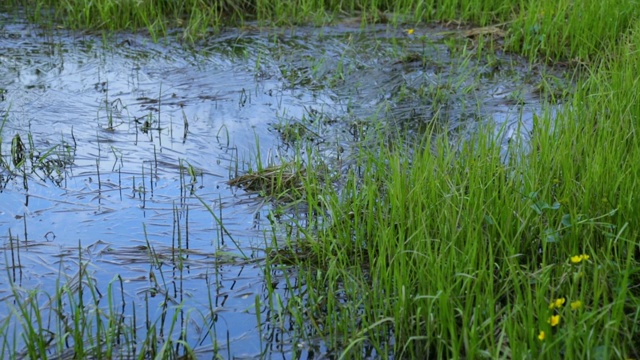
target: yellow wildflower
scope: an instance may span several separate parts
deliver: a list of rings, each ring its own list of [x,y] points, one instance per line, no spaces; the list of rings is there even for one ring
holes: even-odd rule
[[[581,308],[583,304],[582,303],[580,300],[572,301],[570,305],[572,310],[576,310]]]
[[[580,255],[576,255],[571,257],[570,259],[572,263],[577,264],[583,261],[583,260],[587,260],[591,257],[590,256],[586,254],[582,254]]]
[[[408,35],[412,35],[414,33],[414,29],[412,28],[405,30]]]
[[[544,331],[540,331],[539,336],[538,334],[538,338],[541,342],[542,341],[545,339],[545,333]]]
[[[563,296],[562,298],[558,298],[550,303],[549,308],[550,309],[558,308],[562,307],[565,303],[566,300]]]
[[[553,327],[559,324],[560,320],[560,315],[553,315],[546,321],[551,324],[552,328]]]

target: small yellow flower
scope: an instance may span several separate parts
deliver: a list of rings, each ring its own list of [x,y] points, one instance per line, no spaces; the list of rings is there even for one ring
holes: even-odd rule
[[[580,300],[576,300],[576,301],[571,302],[570,306],[572,310],[577,310],[581,308],[583,304],[582,303]]]
[[[541,342],[542,341],[545,339],[545,333],[544,331],[540,331],[539,336],[538,334],[538,338]]]
[[[414,29],[412,28],[405,30],[407,34],[408,35],[412,35],[414,33]]]
[[[563,306],[565,304],[566,300],[563,296],[562,298],[558,298],[550,303],[549,308],[550,309],[559,308]]]
[[[560,315],[553,315],[546,321],[553,327],[557,326],[559,324],[560,320]]]
[[[573,264],[577,264],[583,261],[583,260],[587,260],[591,257],[590,256],[585,254],[580,254],[582,255],[576,255],[571,257],[570,259]]]

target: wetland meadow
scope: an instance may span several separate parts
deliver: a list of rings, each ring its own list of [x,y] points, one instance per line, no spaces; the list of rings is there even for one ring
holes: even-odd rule
[[[574,1],[334,0],[7,0],[0,7],[0,358],[15,359],[640,359],[640,93],[640,7],[637,0]]]

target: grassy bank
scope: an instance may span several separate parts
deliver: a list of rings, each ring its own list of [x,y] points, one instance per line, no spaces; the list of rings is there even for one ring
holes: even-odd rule
[[[468,24],[476,26],[494,26],[506,32],[505,45],[508,50],[548,59],[581,62],[589,61],[601,51],[619,40],[619,35],[627,30],[638,13],[636,0],[611,0],[600,2],[576,2],[571,0],[549,1],[534,1],[497,0],[472,2],[457,0],[398,1],[384,0],[353,1],[311,0],[281,1],[277,0],[183,0],[177,1],[117,0],[7,0],[6,5],[10,8],[23,8],[34,21],[52,26],[73,29],[139,30],[146,29],[155,38],[167,35],[173,28],[180,28],[179,34],[181,38],[192,40],[202,36],[211,36],[210,31],[229,25],[236,26],[256,20],[263,24],[283,26],[336,23],[347,17],[357,16],[362,25],[384,22],[393,25],[403,24],[408,25],[436,21],[451,24]]]
[[[517,152],[518,144],[511,144],[517,156],[504,163],[499,145],[490,129],[461,144],[429,137],[420,145],[391,147],[381,139],[378,149],[365,148],[359,164],[362,174],[351,174],[347,187],[340,192],[330,190],[311,195],[310,204],[322,203],[316,210],[331,213],[331,225],[305,239],[301,246],[313,254],[299,262],[307,270],[306,287],[325,290],[308,291],[305,308],[291,307],[289,311],[316,323],[316,332],[326,337],[344,358],[357,358],[373,353],[409,358],[532,358],[603,359],[640,357],[639,241],[640,210],[637,201],[640,150],[637,133],[640,105],[637,92],[638,47],[640,43],[640,25],[621,12],[621,22],[613,21],[604,28],[591,30],[610,34],[589,45],[573,26],[599,25],[584,22],[619,4],[612,2],[587,10],[581,21],[565,20],[559,39],[538,48],[537,54],[545,58],[554,54],[587,58],[590,76],[581,79],[570,102],[553,118],[544,115],[537,119],[528,152]],[[520,22],[520,31],[525,33],[528,14]],[[318,179],[309,178],[309,188],[314,189]],[[523,44],[536,42],[525,35]]]
[[[156,37],[179,25],[185,38],[194,39],[218,27],[254,19],[279,25],[332,22],[340,14],[359,14],[363,23],[381,21],[383,16],[408,26],[431,21],[458,21],[504,29],[503,47],[538,61],[561,61],[580,66],[590,75],[580,80],[575,93],[559,114],[540,116],[531,135],[530,151],[518,153],[514,143],[511,160],[505,162],[492,128],[462,143],[452,143],[445,138],[426,136],[420,144],[387,144],[383,135],[369,140],[379,145],[364,147],[341,189],[321,185],[325,181],[309,170],[302,186],[309,207],[309,223],[300,224],[304,237],[289,239],[290,250],[300,256],[292,258],[307,291],[289,300],[284,310],[310,330],[299,335],[302,340],[320,337],[342,358],[361,358],[364,354],[393,355],[400,358],[640,358],[640,306],[638,248],[640,209],[637,204],[640,151],[637,134],[640,105],[637,93],[640,35],[636,2],[614,0],[598,2],[552,1],[423,2],[269,1],[242,2],[172,1],[77,1],[13,1],[12,5],[24,5],[34,20],[74,29],[146,29]],[[38,337],[43,329],[27,326],[40,317],[29,300],[16,306],[16,314],[27,319],[24,328]],[[101,333],[88,337],[109,339],[115,329],[100,324]],[[78,332],[74,344],[82,344],[87,332]],[[66,297],[64,287],[53,299]],[[35,347],[30,354],[40,356],[42,351]],[[50,9],[54,18],[41,15]],[[93,317],[86,320],[93,328]]]
[[[535,150],[510,164],[502,163],[498,146],[486,135],[466,144],[460,154],[444,143],[424,145],[425,150],[410,158],[401,149],[367,153],[363,181],[354,175],[345,192],[317,195],[327,200],[333,224],[317,236],[309,236],[302,246],[313,254],[299,264],[309,270],[306,286],[329,291],[311,291],[301,317],[315,317],[314,322],[324,324],[316,330],[329,338],[336,349],[348,348],[346,357],[359,358],[373,348],[377,353],[398,355],[402,358],[556,358],[561,353],[567,358],[634,358],[638,356],[638,268],[638,211],[633,194],[637,193],[638,154],[632,118],[616,126],[626,131],[614,131],[598,117],[587,118],[588,111],[577,111],[586,121],[577,124],[568,112],[552,132],[543,119],[533,141]]]

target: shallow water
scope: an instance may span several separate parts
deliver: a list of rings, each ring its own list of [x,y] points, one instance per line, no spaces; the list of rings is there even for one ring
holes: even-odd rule
[[[10,297],[10,280],[23,288],[54,292],[57,278],[69,279],[78,273],[78,261],[89,262],[88,270],[102,293],[110,282],[118,286],[122,280],[128,316],[135,305],[140,315],[148,301],[151,319],[159,318],[164,303],[185,305],[180,315],[190,332],[189,344],[200,354],[211,353],[216,342],[222,357],[299,356],[327,351],[320,340],[313,344],[297,342],[291,334],[302,331],[267,323],[257,324],[256,310],[263,320],[276,309],[267,307],[267,282],[283,284],[276,290],[285,301],[290,292],[283,279],[295,270],[286,268],[265,275],[264,256],[273,238],[285,240],[269,221],[272,204],[261,197],[229,186],[227,180],[257,167],[257,158],[267,165],[292,156],[301,128],[329,164],[351,157],[366,132],[386,127],[417,134],[435,120],[448,134],[463,134],[480,125],[495,124],[505,135],[503,142],[526,136],[532,129],[532,116],[542,108],[536,88],[545,76],[564,82],[557,72],[527,65],[523,60],[503,54],[489,58],[465,55],[459,47],[469,39],[452,39],[436,28],[417,29],[411,36],[382,25],[361,29],[344,25],[321,28],[271,29],[234,29],[215,34],[190,49],[171,38],[155,43],[142,34],[118,33],[104,41],[103,36],[62,31],[47,32],[10,17],[0,15],[0,110],[7,115],[2,129],[0,187],[0,238],[6,251],[0,262],[11,270],[0,278],[0,298]],[[28,161],[17,168],[10,148],[17,134],[25,145]],[[224,229],[201,203],[205,202],[219,218]]]

